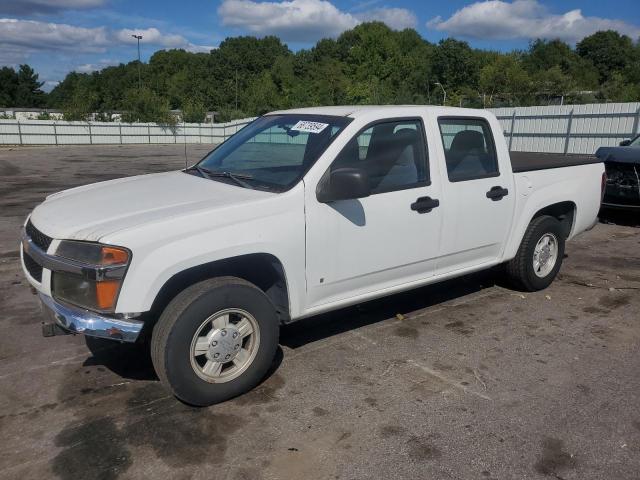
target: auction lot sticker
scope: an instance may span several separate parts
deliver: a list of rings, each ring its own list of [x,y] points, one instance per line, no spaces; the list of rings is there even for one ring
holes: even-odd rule
[[[293,131],[297,131],[309,133],[319,133],[323,131],[329,124],[316,122],[306,121],[299,121],[290,129]]]

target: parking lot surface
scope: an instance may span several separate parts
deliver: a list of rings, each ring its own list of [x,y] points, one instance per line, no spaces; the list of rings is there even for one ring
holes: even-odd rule
[[[0,149],[0,478],[119,479],[131,478],[212,479],[356,479],[379,478],[434,479],[639,479],[640,472],[640,231],[633,218],[624,225],[601,224],[569,243],[561,275],[548,290],[531,294],[508,289],[497,272],[474,275],[295,323],[282,329],[281,348],[270,374],[260,386],[242,397],[210,408],[197,409],[182,405],[160,387],[144,351],[114,343],[93,356],[81,336],[41,337],[39,306],[19,268],[19,228],[29,211],[49,193],[78,185],[122,176],[181,168],[184,164],[183,146],[75,147]],[[188,146],[191,162],[206,152],[207,146]]]

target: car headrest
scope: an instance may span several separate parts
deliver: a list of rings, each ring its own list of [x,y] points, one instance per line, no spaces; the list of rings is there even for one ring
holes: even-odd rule
[[[467,154],[473,151],[476,153],[485,152],[484,135],[480,132],[473,130],[464,130],[456,133],[449,150],[451,154]]]

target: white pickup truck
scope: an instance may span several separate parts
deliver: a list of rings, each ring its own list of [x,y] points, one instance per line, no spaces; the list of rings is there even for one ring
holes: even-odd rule
[[[511,158],[498,120],[488,111],[424,106],[347,106],[278,111],[260,117],[208,154],[201,162],[184,170],[125,178],[75,188],[48,196],[25,221],[21,247],[23,267],[52,321],[43,325],[45,337],[68,332],[127,342],[150,342],[153,364],[162,383],[180,399],[193,405],[208,405],[239,395],[258,384],[272,363],[277,347],[280,324],[502,264],[518,288],[531,291],[545,288],[554,280],[563,260],[565,241],[595,225],[605,180],[603,164],[594,157],[569,157],[522,153]]]

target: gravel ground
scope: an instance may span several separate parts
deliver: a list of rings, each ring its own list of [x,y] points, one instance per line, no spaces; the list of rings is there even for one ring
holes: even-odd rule
[[[0,448],[0,478],[121,479],[129,478],[260,479],[355,479],[378,478],[445,479],[639,479],[640,472],[640,231],[637,218],[616,217],[617,224],[600,224],[569,244],[560,278],[546,291],[526,295],[506,288],[494,272],[474,275],[299,322],[283,329],[278,357],[268,378],[255,390],[237,399],[207,409],[192,409],[169,397],[160,386],[145,354],[126,345],[115,344],[92,356],[81,336],[41,337],[39,307],[20,271],[17,249],[20,225],[29,211],[48,193],[81,184],[138,173],[176,169],[184,164],[182,146],[81,147],[0,149]],[[194,160],[209,149],[205,146],[189,146],[189,156]]]

